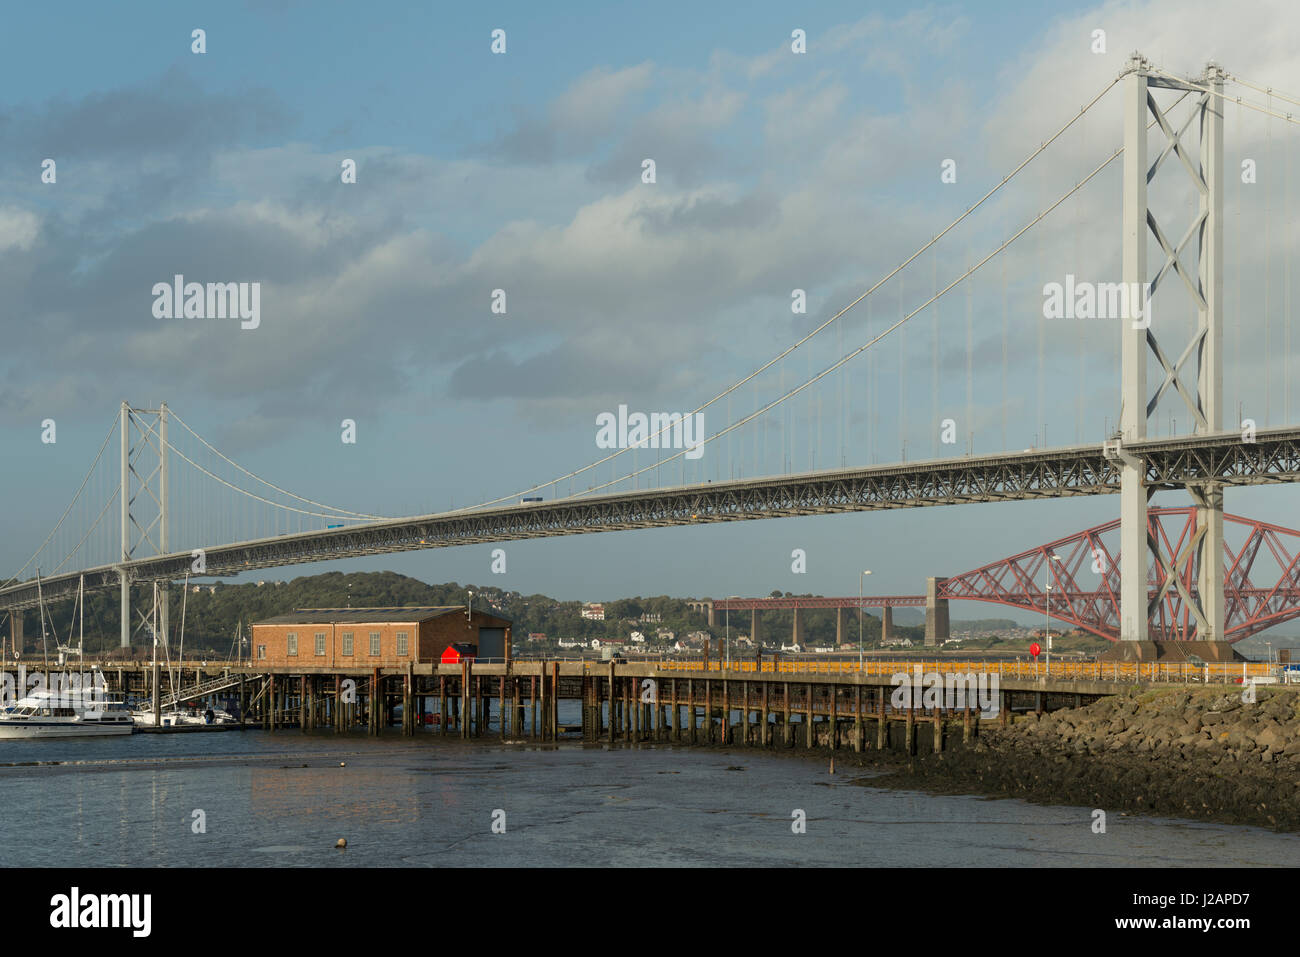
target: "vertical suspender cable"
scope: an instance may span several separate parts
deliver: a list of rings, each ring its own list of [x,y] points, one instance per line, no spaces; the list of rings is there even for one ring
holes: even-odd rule
[[[898,421],[897,434],[901,449],[901,460],[906,462],[906,430],[904,368],[906,327],[900,329],[898,340],[899,347],[898,352],[899,363],[898,378]],[[906,313],[904,302],[904,273],[899,273],[899,313],[900,321]]]
[[[1292,238],[1290,185],[1291,181],[1290,150],[1291,130],[1284,130],[1284,198],[1283,233],[1286,238],[1283,247],[1282,256],[1284,267],[1283,347],[1284,407],[1282,419],[1284,423],[1291,421],[1290,412],[1291,320],[1290,254]]]
[[[1265,257],[1264,311],[1265,323],[1264,360],[1265,384],[1265,427],[1271,425],[1271,325],[1270,302],[1271,262],[1270,229],[1270,212],[1272,193],[1271,187],[1272,159],[1271,116],[1265,116],[1266,134],[1266,147],[1265,154],[1268,165],[1265,194],[1264,233]],[[1271,92],[1268,98],[1268,109],[1272,109]]]
[[[1007,388],[1008,366],[1008,317],[1006,258],[1003,256],[1001,264],[1002,320],[1002,375],[1001,382],[1002,440],[1001,449],[1008,450],[1007,426],[1008,422],[1008,412],[1007,405],[1008,399]]]
[[[966,311],[966,399],[965,428],[968,438],[968,454],[973,454],[973,437],[974,431],[973,408],[973,292],[974,276],[967,280]],[[971,265],[968,259],[968,272]]]
[[[1236,310],[1233,318],[1234,334],[1234,348],[1233,365],[1236,375],[1236,393],[1240,411],[1244,397],[1244,389],[1248,378],[1242,374],[1241,359],[1241,331],[1243,323],[1242,300],[1242,207],[1243,201],[1242,176],[1234,176],[1237,199],[1235,213],[1235,240],[1233,245],[1236,270],[1235,282],[1236,290]],[[1242,142],[1242,126],[1243,114],[1240,109],[1235,112],[1235,132],[1234,143]],[[1238,427],[1240,430],[1242,417],[1239,411]]]
[[[868,350],[867,416],[864,443],[865,464],[874,464],[875,460],[874,452],[875,448],[875,404],[876,382],[876,350]],[[871,322],[873,310],[872,298],[867,299],[867,336],[870,337]]]
[[[932,458],[938,458],[940,431],[938,427],[941,419],[939,405],[939,302],[937,299],[932,306],[932,326],[931,371],[932,375],[931,418],[930,428],[932,436]],[[937,274],[937,245],[932,253],[933,270],[932,275],[932,299],[938,293]]]

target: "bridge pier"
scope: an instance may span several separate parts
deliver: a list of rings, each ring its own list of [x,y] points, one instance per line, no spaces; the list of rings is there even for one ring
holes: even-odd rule
[[[924,643],[926,647],[936,647],[949,639],[949,606],[948,599],[938,597],[939,585],[947,579],[931,577],[927,580],[925,638]]]
[[[847,613],[847,609],[842,607],[837,609],[836,620],[836,649],[838,651],[845,641],[845,628]]]
[[[756,608],[751,611],[751,618],[750,637],[756,648],[761,648],[760,625],[760,613]]]
[[[892,639],[894,630],[893,613],[892,606],[883,606],[881,610],[881,641],[882,645],[887,643]]]

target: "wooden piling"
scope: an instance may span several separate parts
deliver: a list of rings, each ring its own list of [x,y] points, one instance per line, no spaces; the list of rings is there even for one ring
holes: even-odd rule
[[[749,682],[745,680],[742,684],[742,708],[741,712],[742,746],[749,746],[749,727],[750,723],[749,704]]]
[[[814,718],[813,697],[813,685],[810,683],[806,683],[806,704],[805,717],[806,721],[805,734],[805,747],[810,750],[814,748],[815,744]]]
[[[506,689],[507,675],[504,674],[498,677],[498,720],[500,733],[500,737],[504,740],[508,737],[506,719]],[[507,663],[507,672],[510,666]]]
[[[531,725],[530,723],[531,737],[535,740],[540,740],[540,735],[538,727],[538,705],[537,694],[538,676],[530,676],[530,691]]]
[[[512,737],[516,739],[522,738],[524,733],[523,725],[524,721],[524,716],[521,706],[521,683],[518,677],[512,675],[511,683],[512,689],[512,706],[511,710],[512,720]]]
[[[862,714],[862,695],[861,676],[857,675],[855,679],[854,712],[854,727],[853,750],[859,754],[864,750],[864,740]]]
[[[403,721],[404,731],[407,736],[414,735],[417,723],[413,705],[413,680],[412,663],[408,660],[404,677],[403,698]]]
[[[791,695],[790,682],[783,682],[783,719],[782,746],[789,749],[793,744]]]
[[[460,729],[462,739],[468,739],[470,735],[471,691],[472,663],[466,658],[462,663],[461,693],[460,710]]]
[[[697,739],[696,724],[694,686],[694,680],[688,677],[687,682],[687,716],[689,732],[688,739],[688,743],[695,744]]]
[[[612,660],[609,666],[609,673],[607,681],[608,689],[608,741],[611,746],[617,741],[616,688],[615,664]]]
[[[677,678],[669,678],[670,708],[670,722],[669,739],[676,742],[681,742],[681,720],[677,687]]]
[[[838,750],[838,684],[832,684],[830,687],[830,713],[829,744],[832,751]]]
[[[551,668],[551,695],[549,699],[549,714],[548,712],[550,740],[559,741],[560,730],[559,715],[561,700],[560,689],[561,685],[559,671],[559,662],[553,662]]]
[[[447,683],[446,676],[440,673],[438,680],[439,713],[440,733],[444,735],[448,734],[449,712],[447,698]]]
[[[712,698],[712,682],[710,678],[705,678],[705,743],[711,745],[713,742],[713,721]]]

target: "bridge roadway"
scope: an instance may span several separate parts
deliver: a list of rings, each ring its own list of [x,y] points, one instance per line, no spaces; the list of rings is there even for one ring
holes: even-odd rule
[[[1120,462],[1100,445],[1088,445],[805,473],[561,499],[548,502],[466,509],[204,547],[207,577],[227,577],[256,569],[421,549],[607,531],[909,507],[1115,494],[1120,491]],[[1124,445],[1124,453],[1142,459],[1148,488],[1170,489],[1209,484],[1240,486],[1300,481],[1300,426],[1259,431],[1249,443],[1237,431],[1151,440]],[[179,581],[191,570],[192,554],[189,550],[54,576],[41,581],[44,598],[49,602],[75,595],[82,575],[87,590],[117,586],[123,574],[132,582]],[[0,588],[0,608],[23,610],[39,603],[35,580]]]

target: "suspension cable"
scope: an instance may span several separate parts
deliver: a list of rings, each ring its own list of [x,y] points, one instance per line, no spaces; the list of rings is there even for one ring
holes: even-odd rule
[[[1066,200],[1090,181],[1123,153],[1123,147],[1119,147],[1106,159],[1074,186],[989,254],[915,309],[905,315],[859,348],[845,355],[818,374],[763,407],[724,429],[702,440],[690,449],[680,450],[665,461],[685,455],[687,451],[700,448],[763,414],[836,370],[906,323],[1001,253],[1026,232],[1045,218]],[[629,479],[632,475],[625,476],[577,494],[581,495],[601,490]]]
[[[178,414],[169,409],[169,417],[177,422],[213,453],[229,464],[250,477],[274,490],[304,503],[332,511],[337,514],[328,517],[336,517],[348,515],[358,518],[381,520],[389,517],[356,512],[339,508],[302,497],[259,477],[219,451],[185,423]]]
[[[912,263],[979,208],[1065,133],[1119,81],[1118,76],[1112,80],[1072,117],[999,182],[947,226],[854,300],[813,330],[747,376],[713,397],[682,418],[698,414],[755,378],[817,335],[873,293],[877,289]],[[483,502],[470,508],[483,508],[554,486],[558,483],[591,470],[627,452],[629,448],[622,448],[581,468],[513,494]],[[647,438],[646,443],[671,429],[671,423]],[[628,475],[638,474],[646,469],[639,469]]]
[[[35,562],[43,550],[57,532],[77,501],[102,457],[104,451],[117,428],[116,417],[81,484],[56,524],[32,556],[11,578],[0,584],[1,588],[19,581],[23,572]]]

